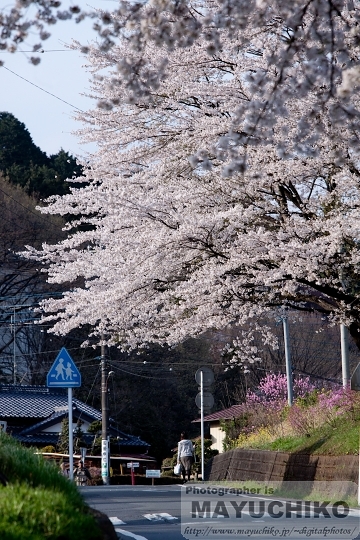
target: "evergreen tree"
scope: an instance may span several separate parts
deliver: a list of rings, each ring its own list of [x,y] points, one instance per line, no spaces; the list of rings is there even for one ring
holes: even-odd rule
[[[72,155],[62,149],[49,157],[39,147],[35,145],[26,126],[10,113],[0,111],[0,169],[9,179],[11,183],[23,187],[27,194],[32,195],[39,199],[47,198],[52,195],[62,195],[69,192],[69,184],[66,180],[75,176],[80,176],[82,170]]]
[[[57,451],[60,453],[68,454],[69,452],[69,423],[68,418],[64,418],[61,425],[61,431],[59,435],[59,438],[57,446]]]
[[[69,454],[69,422],[68,418],[64,418],[62,422],[62,426],[58,441],[57,448],[59,453]],[[81,427],[81,423],[78,422],[73,432],[73,449],[75,454],[80,454],[80,448],[86,446],[83,438],[84,433]]]
[[[40,166],[47,164],[48,159],[45,153],[40,150],[34,143],[29,132],[24,124],[18,120],[15,116],[10,113],[4,112],[0,112],[0,170],[6,171],[15,164],[20,167],[24,167],[30,164],[31,162]]]
[[[82,423],[82,422],[78,421],[76,427],[73,432],[73,443],[74,453],[79,454],[80,454],[80,448],[86,446],[86,444],[84,441],[84,433],[81,427]]]

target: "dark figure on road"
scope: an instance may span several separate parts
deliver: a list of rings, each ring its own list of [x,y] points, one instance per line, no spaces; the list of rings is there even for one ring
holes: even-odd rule
[[[80,460],[77,467],[75,467],[74,472],[74,478],[76,485],[80,486],[84,486],[88,484],[88,480],[91,480],[91,476],[89,471],[84,465],[82,461]]]
[[[178,443],[178,451],[177,462],[181,464],[182,468],[181,473],[182,471],[183,482],[190,481],[191,469],[192,465],[194,461],[194,449],[192,441],[187,438],[187,435],[184,431],[181,435],[181,439]]]

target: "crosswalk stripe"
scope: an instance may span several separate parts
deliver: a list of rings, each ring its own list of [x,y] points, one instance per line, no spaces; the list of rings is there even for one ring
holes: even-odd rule
[[[171,515],[167,513],[160,513],[156,515],[160,516],[163,519],[167,521],[171,521],[179,519],[178,518]]]
[[[161,519],[157,514],[147,514],[143,515],[145,518],[151,521],[162,521],[162,517]]]
[[[109,517],[109,519],[114,526],[121,525],[127,524],[126,523],[122,521],[122,520],[117,517]]]
[[[147,514],[143,515],[145,518],[151,521],[173,521],[179,519],[167,513],[154,513],[152,514]]]

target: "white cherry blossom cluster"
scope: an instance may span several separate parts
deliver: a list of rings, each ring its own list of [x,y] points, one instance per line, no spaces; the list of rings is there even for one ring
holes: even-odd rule
[[[52,322],[54,331],[63,334],[78,326],[91,325],[95,336],[105,335],[108,341],[124,349],[140,347],[152,341],[171,345],[209,329],[257,321],[282,306],[294,310],[315,310],[347,323],[354,338],[360,342],[359,282],[360,190],[359,98],[355,91],[341,91],[350,72],[359,72],[358,4],[339,0],[283,1],[204,0],[198,2],[155,0],[143,5],[123,3],[112,13],[109,34],[116,41],[110,48],[94,43],[88,49],[88,70],[92,77],[93,110],[78,116],[84,127],[79,130],[79,138],[97,143],[97,151],[84,162],[85,172],[69,195],[51,198],[41,212],[73,216],[67,239],[57,245],[44,245],[40,253],[30,249],[28,255],[45,263],[51,283],[74,283],[61,299],[46,300],[44,320]],[[238,354],[239,361],[260,356],[244,333],[246,354]]]

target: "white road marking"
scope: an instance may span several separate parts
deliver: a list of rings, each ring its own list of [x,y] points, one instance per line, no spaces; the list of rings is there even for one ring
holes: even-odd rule
[[[167,513],[155,513],[153,514],[147,514],[143,515],[145,518],[151,521],[173,521],[179,519]]]
[[[156,514],[166,521],[170,521],[177,520],[178,518],[171,515],[167,513],[158,513],[160,514]]]
[[[156,514],[145,514],[144,517],[149,520],[152,521],[162,521],[162,518],[160,517]]]
[[[121,525],[127,524],[126,523],[122,521],[122,520],[117,517],[109,517],[109,519],[114,526]]]
[[[148,539],[142,536],[138,535],[136,535],[130,532],[116,527],[115,529],[116,533],[118,536],[119,540],[126,540],[129,538],[133,539],[134,540],[148,540]]]

